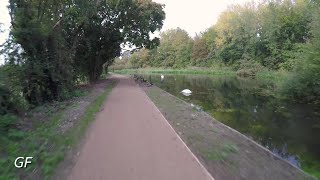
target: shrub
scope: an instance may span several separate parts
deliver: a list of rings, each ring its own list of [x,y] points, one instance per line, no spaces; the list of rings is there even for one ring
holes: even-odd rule
[[[265,70],[265,68],[260,64],[259,63],[252,60],[241,60],[238,66],[237,73],[238,76],[242,76],[244,77],[251,76],[255,77],[258,72]]]
[[[6,115],[1,115],[0,118],[0,135],[3,136],[1,135],[5,135],[7,134],[9,130],[13,128],[17,121],[17,117],[11,114],[4,114]]]

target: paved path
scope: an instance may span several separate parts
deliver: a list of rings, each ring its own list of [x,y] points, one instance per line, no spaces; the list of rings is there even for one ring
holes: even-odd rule
[[[187,147],[155,106],[139,86],[137,86],[134,81],[124,76],[115,75],[111,77],[119,80],[118,84],[109,95],[103,109],[97,116],[91,127],[89,129],[88,136],[81,151],[76,164],[69,175],[68,179],[73,180],[214,180]]]

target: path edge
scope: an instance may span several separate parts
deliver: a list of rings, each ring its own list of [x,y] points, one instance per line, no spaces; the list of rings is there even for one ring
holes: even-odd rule
[[[156,110],[158,112],[165,122],[176,135],[178,138],[182,143],[185,148],[186,146],[187,151],[190,153],[193,158],[198,164],[202,170],[211,180],[216,180],[213,177],[205,167],[200,161],[194,154],[184,141],[182,139],[172,126],[164,116],[158,108],[154,103],[149,97],[143,89],[135,82],[136,86],[140,87],[139,88],[143,93],[145,97],[149,100],[151,104]]]

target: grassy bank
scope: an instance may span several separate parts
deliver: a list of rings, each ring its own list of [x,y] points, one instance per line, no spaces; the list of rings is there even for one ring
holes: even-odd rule
[[[201,68],[203,69],[198,68],[200,69],[131,69],[115,70],[116,73],[131,74],[131,73],[144,74],[152,73],[157,74],[191,74],[218,75],[236,75],[236,72],[229,69],[207,69]]]
[[[243,135],[237,131],[230,128],[213,118],[208,114],[203,111],[196,108],[197,106],[193,105],[162,90],[157,87],[144,87],[147,94],[159,109],[168,121],[192,151],[203,163],[209,172],[217,179],[239,179],[243,178],[248,179],[290,179],[294,180],[309,179],[315,179],[292,165],[288,162],[275,155],[270,151]],[[318,174],[307,171],[316,176]],[[239,173],[242,176],[239,178]]]
[[[261,71],[256,74],[256,78],[258,79],[271,80],[279,82],[286,80],[288,78],[289,74],[288,72],[280,71]]]
[[[76,100],[70,103],[60,102],[43,107],[39,107],[38,110],[33,112],[32,127],[26,130],[12,130],[7,137],[1,137],[0,156],[1,156],[0,163],[1,168],[0,171],[0,179],[48,179],[52,174],[57,166],[64,158],[66,151],[74,146],[83,136],[86,129],[92,120],[94,120],[95,115],[100,109],[108,94],[115,85],[115,82],[107,85],[105,90],[93,97],[94,98],[89,104],[77,122],[63,133],[60,132],[62,118],[63,119],[72,108],[75,109],[80,106],[80,102]],[[26,168],[17,169],[14,165],[15,158],[22,156],[34,157],[31,164]],[[45,120],[41,119],[37,119],[37,113],[42,113],[46,117]]]
[[[237,72],[229,68],[223,68],[219,69],[217,68],[213,69],[205,68],[197,68],[193,69],[127,69],[117,70],[113,71],[116,73],[125,74],[134,74],[132,73],[141,74],[192,74],[211,75],[221,75],[236,76]],[[287,72],[269,71],[261,71],[256,74],[255,78],[265,80],[279,81],[283,81],[287,76],[288,74]]]

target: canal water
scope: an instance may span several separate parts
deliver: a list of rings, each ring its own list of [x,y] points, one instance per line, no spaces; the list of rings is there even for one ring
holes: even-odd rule
[[[143,74],[145,78],[164,90],[186,101],[197,105],[210,114],[219,121],[235,129],[249,137],[270,150],[274,153],[287,160],[292,164],[316,175],[320,172],[320,116],[315,107],[310,105],[302,104],[298,104],[277,98],[274,94],[276,86],[270,82],[264,82],[252,79],[246,79],[235,77],[192,75],[168,75],[164,74],[163,80],[160,75],[150,74]],[[189,96],[185,96],[180,92],[184,89],[190,89],[193,93]]]

